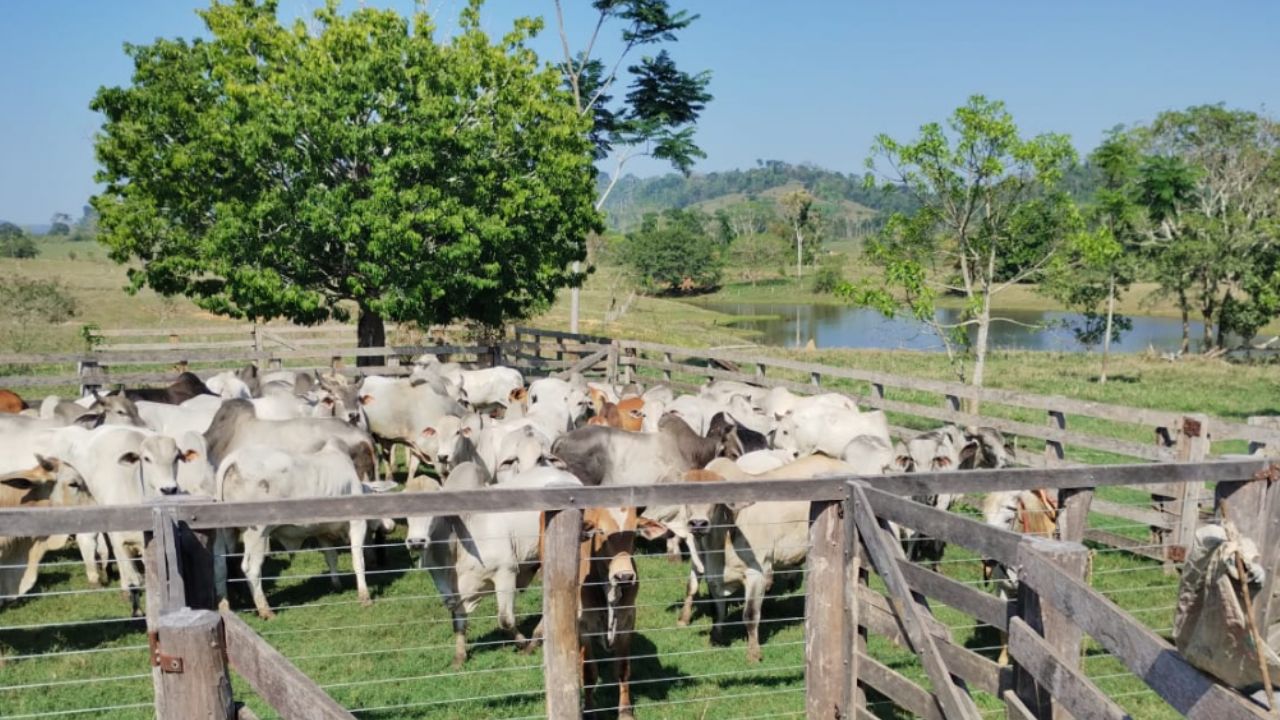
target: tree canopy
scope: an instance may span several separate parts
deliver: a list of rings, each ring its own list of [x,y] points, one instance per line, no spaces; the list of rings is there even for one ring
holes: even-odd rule
[[[721,251],[716,241],[705,232],[706,218],[698,211],[671,209],[661,215],[651,214],[646,217],[639,230],[628,235],[623,248],[623,260],[637,275],[642,286],[650,291],[665,292],[688,292],[711,288],[719,282],[723,265]]]
[[[584,257],[584,236],[599,227],[589,118],[581,117],[562,87],[562,73],[541,63],[524,42],[540,29],[539,20],[521,19],[497,42],[481,31],[479,0],[463,9],[458,32],[446,42],[435,40],[432,19],[422,11],[407,19],[392,11],[364,7],[342,15],[337,0],[329,0],[310,23],[281,24],[275,0],[216,2],[202,13],[209,39],[160,39],[152,44],[125,46],[135,66],[130,86],[101,88],[91,104],[106,119],[95,141],[104,191],[92,200],[99,217],[99,237],[117,262],[141,261],[129,273],[131,287],[190,296],[200,307],[225,315],[312,323],[348,316],[352,305],[361,311],[361,344],[381,340],[381,318],[432,324],[467,318],[490,324],[527,315],[553,301],[556,290],[576,279],[568,264]],[[377,322],[367,335],[364,319]]]

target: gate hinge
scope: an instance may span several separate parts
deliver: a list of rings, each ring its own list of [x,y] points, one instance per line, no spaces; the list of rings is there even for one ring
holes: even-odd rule
[[[178,674],[183,673],[184,669],[183,658],[165,654],[160,651],[158,632],[154,631],[148,631],[148,637],[152,666],[160,668],[162,673],[171,673]]]

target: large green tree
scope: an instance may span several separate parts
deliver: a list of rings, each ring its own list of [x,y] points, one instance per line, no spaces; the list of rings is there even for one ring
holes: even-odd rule
[[[924,124],[917,139],[902,143],[883,134],[876,139],[868,165],[870,181],[878,174],[886,183],[910,194],[918,207],[913,212],[894,212],[879,235],[867,244],[865,257],[883,270],[882,276],[845,287],[842,293],[858,304],[875,307],[888,315],[907,314],[931,327],[942,341],[959,377],[979,387],[983,384],[992,317],[992,297],[1017,283],[1036,280],[1077,228],[1078,214],[1057,183],[1077,158],[1067,136],[1050,133],[1024,139],[1003,103],[975,94],[946,123]],[[944,293],[962,295],[965,306],[959,322],[944,322],[936,313],[937,298]],[[1018,270],[1001,272],[1002,263],[1013,255],[1021,258]],[[966,373],[966,361],[972,358],[972,372]]]
[[[642,287],[651,292],[688,292],[710,288],[719,283],[723,265],[721,249],[716,241],[706,233],[707,218],[697,210],[670,209],[661,215],[651,214],[645,217],[639,230],[628,235],[623,247],[623,259],[636,275]]]
[[[1236,333],[1248,339],[1279,312],[1272,269],[1280,262],[1280,229],[1275,218],[1280,214],[1280,123],[1254,112],[1209,105],[1162,113],[1148,126],[1135,133],[1150,156],[1143,181],[1151,201],[1153,215],[1160,217],[1152,237],[1162,287],[1179,300],[1185,318],[1191,308],[1197,310],[1204,324],[1202,347],[1206,350],[1223,347],[1227,333]]]
[[[668,0],[590,0],[596,20],[586,45],[575,51],[565,23],[562,0],[554,0],[557,23],[563,51],[562,71],[577,112],[591,119],[591,133],[597,161],[612,158],[614,166],[595,204],[600,210],[621,177],[626,163],[636,157],[648,156],[668,162],[686,176],[696,160],[706,156],[694,140],[695,125],[706,103],[713,99],[707,91],[711,73],[704,71],[692,74],[679,69],[664,45],[672,44],[700,16],[671,8]],[[621,48],[611,55],[602,54],[601,33],[619,31]],[[571,293],[570,330],[578,332],[580,291],[576,284]],[[635,51],[645,48],[662,47],[655,55],[645,55],[632,64],[624,65]],[[573,268],[580,284],[580,263]]]
[[[100,89],[91,105],[106,118],[95,144],[105,190],[92,201],[100,215],[100,238],[117,262],[137,262],[129,273],[132,288],[187,295],[203,308],[226,315],[314,323],[358,311],[360,346],[382,345],[384,319],[432,324],[466,318],[494,325],[546,306],[573,277],[568,265],[583,258],[585,236],[600,227],[589,122],[566,96],[560,71],[542,64],[524,42],[540,29],[540,21],[521,19],[496,43],[481,30],[479,0],[463,9],[459,31],[446,42],[435,39],[432,19],[422,11],[407,19],[392,11],[362,8],[344,15],[331,0],[307,23],[281,24],[275,0],[234,0],[201,11],[210,38],[125,46],[135,66],[131,85]]]

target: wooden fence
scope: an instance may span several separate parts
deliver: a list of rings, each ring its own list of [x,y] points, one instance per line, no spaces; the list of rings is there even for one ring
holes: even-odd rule
[[[110,531],[144,531],[147,535],[147,616],[157,717],[251,718],[235,704],[227,669],[232,669],[283,717],[353,718],[234,614],[214,612],[208,530],[225,527],[522,510],[545,510],[549,517],[544,543],[543,622],[546,632],[542,666],[548,718],[580,718],[582,707],[577,628],[579,530],[583,508],[804,500],[811,503],[804,620],[806,717],[813,718],[876,717],[868,710],[870,693],[902,710],[926,718],[979,718],[978,697],[999,701],[1009,718],[1128,717],[1081,669],[1081,648],[1086,636],[1102,646],[1178,713],[1193,718],[1265,718],[1261,707],[1194,669],[1165,641],[1085,582],[1086,549],[1079,543],[1083,522],[1067,520],[1060,541],[1012,533],[905,499],[904,495],[1042,488],[1057,493],[1068,517],[1086,512],[1094,489],[1161,482],[1217,484],[1219,496],[1232,496],[1232,517],[1257,535],[1268,570],[1274,572],[1280,551],[1274,538],[1279,490],[1267,479],[1280,473],[1260,459],[1193,463],[986,471],[938,475],[918,474],[797,480],[593,488],[510,489],[216,504],[195,498],[165,499],[149,505],[60,509],[0,510],[0,526],[15,537]],[[1019,595],[1008,602],[906,560],[889,522],[914,529],[1020,570]],[[955,642],[934,615],[930,599],[971,615],[976,622],[1008,632],[1011,665],[1003,666]],[[925,686],[898,672],[868,649],[868,639],[878,636],[914,652],[930,681]],[[1272,617],[1277,609],[1263,606],[1258,616]],[[1240,494],[1252,492],[1257,502],[1247,505]]]

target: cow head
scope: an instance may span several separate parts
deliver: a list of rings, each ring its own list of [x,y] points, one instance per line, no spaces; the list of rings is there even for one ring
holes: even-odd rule
[[[68,506],[88,504],[92,499],[84,479],[74,467],[56,458],[36,455],[37,463],[34,467],[6,474],[0,477],[0,497],[5,497],[7,506],[44,502],[58,506]]]
[[[140,475],[144,488],[163,495],[174,495],[180,492],[178,481],[178,467],[180,463],[203,461],[196,450],[179,451],[177,444],[171,436],[149,435],[143,438],[136,451],[125,451],[118,459],[119,464],[133,467]]]
[[[992,427],[983,427],[969,426],[963,429],[964,447],[960,450],[958,462],[963,469],[983,468],[988,469],[998,469],[1011,466],[1016,460],[1015,446],[1006,439],[1000,430]]]
[[[74,424],[89,428],[106,425],[142,427],[146,425],[139,414],[135,403],[120,392],[113,393],[103,396],[94,392],[95,402],[89,407],[89,412],[76,419]]]
[[[332,399],[332,416],[344,421],[356,427],[367,428],[367,422],[364,417],[363,406],[368,396],[362,396],[359,391],[359,382],[354,383],[340,373],[334,372],[322,375],[318,370],[314,372],[318,391],[315,396],[320,403],[325,404],[326,397]]]

